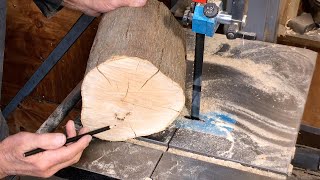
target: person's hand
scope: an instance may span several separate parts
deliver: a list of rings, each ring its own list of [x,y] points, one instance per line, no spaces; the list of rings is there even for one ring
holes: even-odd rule
[[[0,179],[9,175],[23,175],[41,177],[47,178],[51,176],[61,169],[78,162],[84,149],[88,146],[92,138],[90,135],[85,136],[76,142],[65,146],[66,139],[65,135],[58,133],[38,134],[22,132],[9,137],[0,143]],[[76,136],[76,133],[73,121],[69,121],[66,126],[67,136],[72,137]],[[24,153],[31,150],[35,149],[37,148],[47,149],[47,151],[27,157],[24,157]],[[82,134],[87,132],[86,128],[79,131]]]
[[[98,16],[102,13],[105,13],[116,9],[117,8],[126,6],[133,7],[140,7],[145,5],[147,1],[148,0],[64,0],[63,5],[69,8],[81,11],[86,14],[89,15],[94,16]]]

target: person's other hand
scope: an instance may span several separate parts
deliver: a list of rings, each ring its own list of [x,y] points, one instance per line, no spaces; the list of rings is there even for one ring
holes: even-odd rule
[[[85,136],[76,142],[65,146],[66,139],[65,135],[58,133],[38,134],[22,132],[9,137],[0,143],[0,179],[9,175],[23,175],[41,177],[47,178],[51,176],[61,169],[78,162],[84,149],[88,146],[92,138],[90,135]],[[73,121],[69,121],[66,126],[67,136],[72,137],[76,136],[76,133]],[[47,151],[27,157],[24,157],[24,153],[31,150],[32,150],[37,148],[47,149]],[[86,133],[87,129],[81,129],[80,134]]]
[[[98,16],[102,13],[108,12],[116,9],[117,8],[126,6],[133,7],[140,7],[145,5],[147,1],[148,0],[64,0],[63,5],[69,8],[81,11],[86,14],[89,15],[94,16]]]

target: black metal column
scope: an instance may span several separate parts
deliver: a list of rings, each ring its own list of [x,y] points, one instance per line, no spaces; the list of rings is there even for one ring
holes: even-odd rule
[[[0,0],[0,101],[1,99],[2,78],[3,72],[4,54],[5,44],[6,24],[6,11],[7,1],[5,0]],[[4,118],[2,115],[2,113],[0,113],[0,141],[4,139],[9,133],[8,127]]]
[[[204,49],[205,35],[203,34],[198,34],[197,32],[196,37],[195,57],[194,65],[193,84],[192,102],[191,111],[191,118],[195,120],[199,120],[200,116],[200,107],[201,91],[202,75],[203,63]]]

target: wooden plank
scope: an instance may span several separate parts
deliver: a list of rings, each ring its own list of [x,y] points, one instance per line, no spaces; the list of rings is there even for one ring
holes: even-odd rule
[[[295,46],[305,48],[311,49],[317,51],[317,52],[320,51],[320,31],[319,29],[317,30],[310,31],[302,35],[294,32],[291,30],[286,29],[284,26],[280,26],[280,27],[279,31],[283,31],[279,34],[281,34],[278,38],[278,43],[283,44]]]
[[[22,3],[17,0],[8,0],[8,6],[7,27],[5,59],[3,83],[3,99],[2,104],[7,104],[33,73],[42,62],[49,54],[77,20],[81,13],[65,9],[61,11],[55,16],[50,19],[45,18],[38,9],[32,0],[27,0]],[[77,84],[83,77],[87,61],[98,23],[94,22],[89,28],[78,40],[70,50],[66,54],[63,58],[39,85],[31,96],[36,98],[58,103],[62,101],[66,96]]]
[[[280,16],[279,23],[280,24],[284,26],[285,26],[289,20],[297,16],[300,5],[301,0],[281,0],[280,13],[279,12]]]
[[[320,90],[320,55],[318,55],[317,63],[314,75],[313,76],[312,82],[309,93],[303,117],[303,124],[311,126],[320,129],[320,94],[319,96]]]

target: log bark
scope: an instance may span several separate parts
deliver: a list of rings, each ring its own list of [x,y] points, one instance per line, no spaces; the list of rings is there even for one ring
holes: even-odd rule
[[[102,18],[94,43],[92,47],[82,88],[83,107],[81,117],[82,124],[92,130],[98,128],[105,126],[110,126],[114,128],[106,132],[101,133],[96,136],[101,139],[113,141],[121,141],[140,136],[149,135],[163,130],[173,122],[175,118],[179,115],[185,103],[184,88],[185,90],[186,66],[185,57],[186,53],[185,44],[185,33],[180,25],[171,14],[165,5],[155,0],[149,0],[145,7],[141,8],[122,8],[106,14]]]

